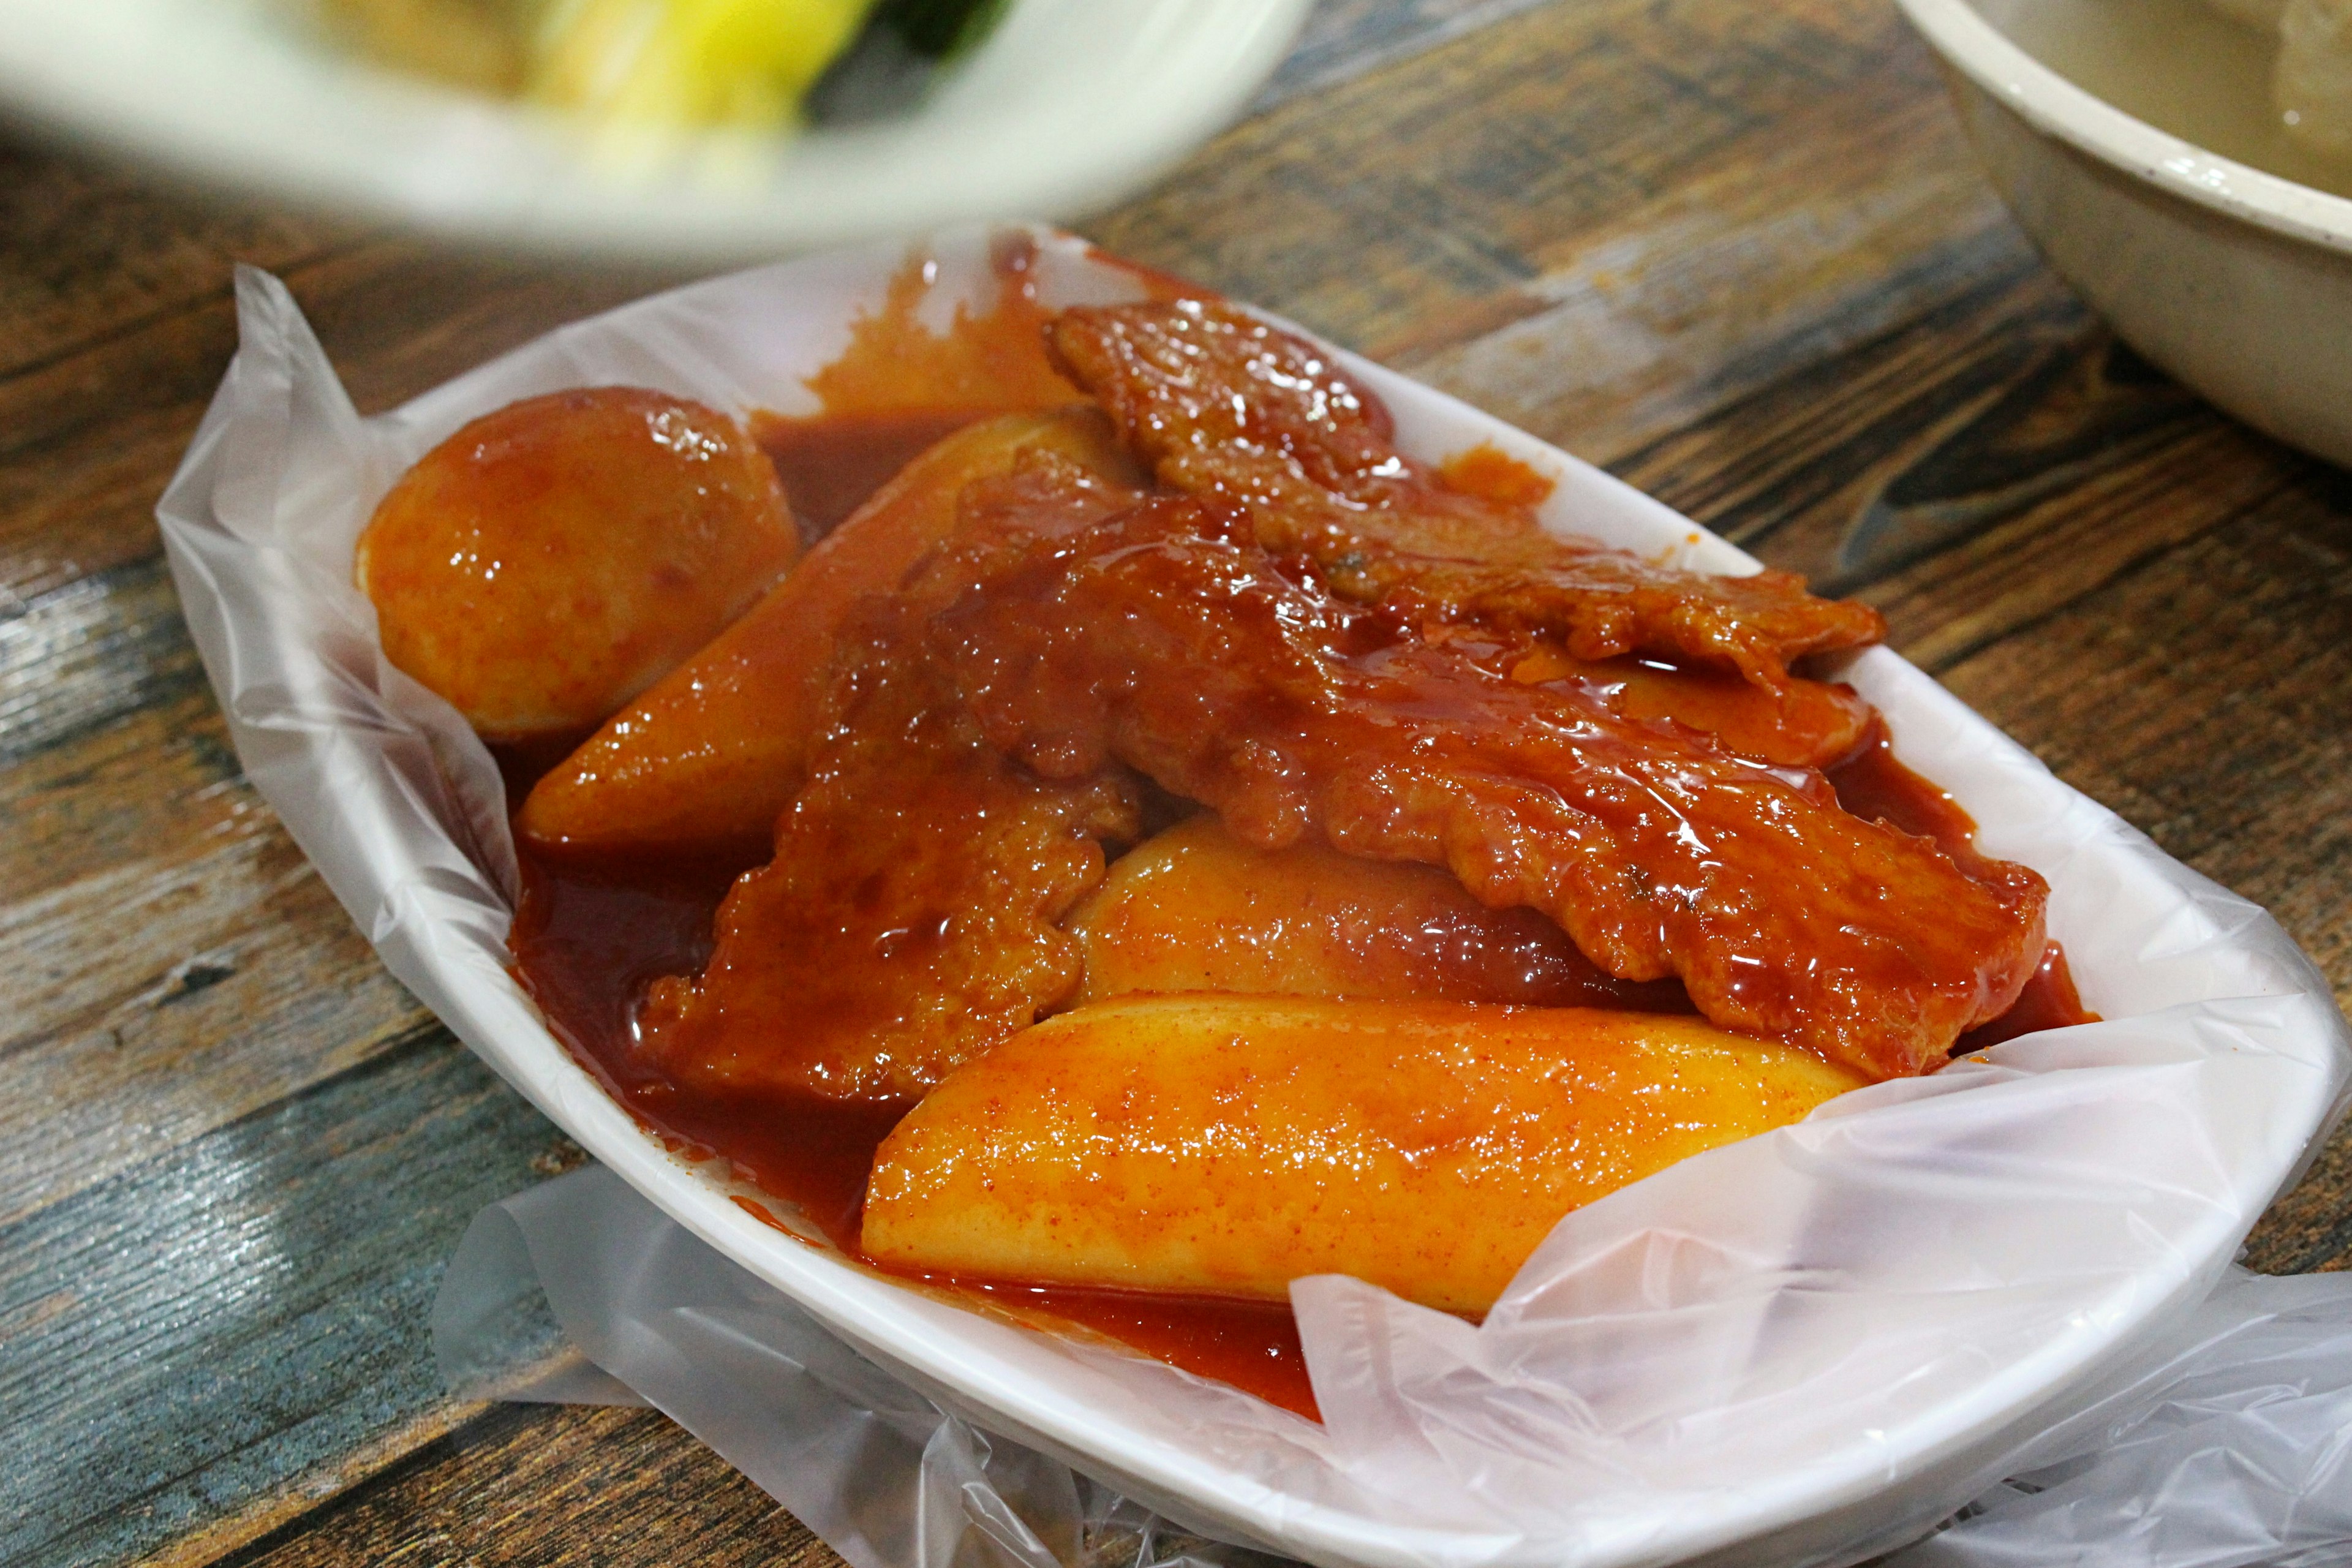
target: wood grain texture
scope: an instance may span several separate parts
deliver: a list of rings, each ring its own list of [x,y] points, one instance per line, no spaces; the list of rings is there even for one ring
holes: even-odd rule
[[[1254,100],[1251,112],[1261,113],[1277,102],[1367,72],[1549,0],[1322,0],[1312,11],[1290,54]]]
[[[86,162],[0,142],[0,1563],[837,1563],[676,1426],[647,1413],[478,1408],[442,1393],[424,1348],[424,1304],[474,1208],[562,1163],[554,1132],[461,1053],[382,970],[239,773],[157,557],[152,509],[234,345],[226,264],[247,259],[284,273],[363,409],[382,409],[541,331],[675,279],[462,255],[322,220],[192,199]],[[1905,651],[2175,854],[2274,910],[2352,1000],[2352,482],[2226,422],[2123,351],[2037,261],[1974,167],[1925,51],[1880,0],[1330,0],[1255,113],[1139,199],[1083,226],[1104,244],[1286,313],[1609,466],[1767,557],[1882,605]],[[2249,1257],[2269,1269],[2352,1265],[2352,1139],[2343,1139],[2263,1223]]]
[[[0,1225],[52,1204],[359,1062],[425,1021],[422,1011],[387,974],[239,772],[159,559],[152,557],[58,588],[0,624],[0,885],[8,890],[0,932],[0,971],[20,978],[0,1028],[0,1059],[12,1091],[0,1100]]]
[[[444,1032],[429,1026],[362,1066],[186,1142],[108,1180],[0,1226],[0,1320],[9,1324],[0,1372],[0,1407],[44,1413],[0,1430],[0,1558],[65,1563],[119,1562],[215,1517],[224,1500],[266,1493],[288,1479],[341,1475],[343,1455],[447,1402],[425,1345],[425,1317],[446,1258],[479,1207],[534,1180],[532,1160],[556,1142],[555,1131]]]
[[[163,188],[126,171],[15,145],[0,146],[0,375],[19,375],[152,319],[218,298],[223,274],[231,259],[281,269],[352,242],[351,225],[250,205],[211,201]]]
[[[291,1523],[216,1560],[223,1568],[302,1568],[354,1563],[398,1563],[404,1568],[511,1568],[585,1558],[604,1568],[662,1568],[688,1563],[719,1568],[838,1568],[840,1558],[735,1470],[654,1411],[502,1405],[457,1427]]]
[[[1542,307],[1546,271],[1613,222],[1625,222],[1714,169],[1768,158],[1784,123],[1840,92],[1872,92],[1890,67],[1914,77],[1913,98],[1939,91],[1890,13],[1864,0],[1811,0],[1798,6],[1738,7],[1699,0],[1589,0],[1517,11],[1434,50],[1350,77],[1311,97],[1289,100],[1228,134],[1153,195],[1087,227],[1107,246],[1181,268],[1420,374],[1424,353],[1471,340]],[[1474,395],[1475,387],[1438,377],[1447,389]]]
[[[2352,1005],[2352,907],[2342,895],[2344,871],[2352,866],[2352,773],[2345,766],[2352,681],[2352,479],[2319,465],[2286,462],[2287,480],[2268,501],[2114,574],[2100,588],[1946,669],[1943,679],[1960,698],[1990,713],[2077,788],[2114,807],[2174,856],[2271,910],[2323,968],[2341,1005]],[[2333,1194],[2332,1248],[2280,1257],[2281,1266],[2298,1270],[2347,1262],[2338,1234],[2352,1216],[2340,1186]],[[2308,1226],[2315,1193],[2281,1225]]]
[[[0,379],[0,613],[23,606],[53,588],[149,555],[157,548],[152,505],[213,395],[235,343],[234,308],[216,264],[211,289],[191,302],[96,327],[89,345]],[[677,279],[643,270],[561,271],[542,266],[450,256],[407,241],[374,240],[287,263],[280,268],[363,412],[380,411],[569,320],[611,307]],[[16,324],[0,314],[0,342]]]

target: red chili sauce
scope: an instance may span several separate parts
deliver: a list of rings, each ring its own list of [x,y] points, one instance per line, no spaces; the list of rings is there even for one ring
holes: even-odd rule
[[[697,1095],[648,1068],[633,1049],[633,1016],[646,985],[659,974],[697,973],[709,955],[712,915],[738,868],[604,861],[568,865],[525,849],[522,902],[510,942],[521,977],[567,1046],[642,1122],[684,1153],[728,1157],[744,1180],[800,1209],[843,1250],[856,1254],[863,1194],[876,1148],[911,1104],[860,1105],[813,1099]],[[1230,1383],[1311,1418],[1316,1413],[1293,1319],[1286,1306],[926,1279],[926,1284],[974,1293],[993,1305],[1080,1324],[1180,1367]]]
[[[1979,858],[1974,844],[1975,824],[1947,793],[1895,761],[1884,721],[1874,724],[1860,751],[1828,773],[1841,804],[1854,816],[1882,820],[1906,833],[1930,838],[1964,867]],[[2016,1002],[2007,1013],[1962,1035],[1950,1052],[1956,1058],[2039,1030],[2097,1021],[2098,1016],[2084,1008],[2060,945],[2053,942]]]
[[[698,973],[709,956],[713,912],[741,866],[614,861],[567,863],[525,849],[522,901],[511,942],[523,980],[569,1047],[644,1124],[683,1151],[729,1158],[745,1181],[799,1208],[841,1248],[856,1255],[863,1195],[876,1148],[911,1104],[862,1105],[814,1100],[698,1095],[650,1069],[633,1048],[634,1014],[647,984],[658,975]],[[919,1277],[931,1286],[971,1294],[995,1306],[1082,1325],[1191,1372],[1223,1380],[1307,1416],[1317,1415],[1294,1320],[1286,1306]],[[1848,808],[1935,839],[1958,855],[1971,855],[1972,823],[1945,794],[1892,759],[1883,731],[1831,776]],[[1957,1055],[2033,1030],[2088,1020],[2055,944],[2011,1013],[1961,1037]]]
[[[728,1158],[744,1181],[798,1208],[845,1252],[856,1256],[864,1193],[876,1148],[912,1102],[881,1105],[691,1091],[649,1068],[634,1047],[635,1009],[655,977],[698,973],[709,956],[714,910],[745,862],[560,858],[524,846],[521,902],[510,940],[520,975],[569,1048],[642,1123],[684,1153]],[[827,412],[810,418],[759,417],[755,435],[776,466],[805,538],[821,539],[919,452],[961,426],[1011,409],[1047,407],[1077,395],[1043,355],[1033,247],[1016,237],[992,257],[1001,289],[983,312],[959,311],[948,333],[929,332],[916,317],[928,273],[914,262],[895,280],[884,306],[855,325],[850,350],[809,384]],[[1078,1324],[1179,1367],[1226,1382],[1313,1419],[1318,1414],[1287,1305],[916,1277],[1023,1319]],[[1882,732],[1831,776],[1848,808],[1934,837],[1957,855],[1970,856],[1973,825],[1944,794],[1893,761]],[[1962,1038],[1963,1052],[2035,1028],[2086,1019],[2054,945],[2014,1011]],[[1530,505],[1549,490],[1550,479],[1492,447],[1475,448],[1444,470],[1463,488]],[[571,749],[568,743],[501,755],[512,804]],[[1138,270],[1149,293],[1175,293],[1178,284]]]
[[[916,457],[956,430],[992,416],[993,410],[920,408],[796,418],[758,413],[751,421],[753,436],[779,473],[793,518],[807,545],[824,538]]]

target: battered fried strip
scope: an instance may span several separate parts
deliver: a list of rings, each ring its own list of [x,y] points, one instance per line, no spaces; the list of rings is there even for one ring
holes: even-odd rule
[[[1795,781],[1625,720],[1573,691],[1537,691],[1482,668],[1474,658],[1285,573],[1252,536],[1253,514],[1231,503],[1158,497],[1071,535],[1041,470],[1025,494],[968,492],[963,532],[922,575],[976,585],[932,623],[930,640],[990,741],[1049,777],[1086,777],[1117,760],[1217,810],[1239,838],[1276,849],[1312,831],[1350,855],[1444,866],[1489,907],[1528,906],[1558,921],[1600,967],[1625,980],[1680,976],[1700,1012],[1723,1026],[1804,1046],[1879,1077],[1938,1066],[1959,1032],[2008,1008],[2042,953],[2044,883],[2025,867],[1981,861],[1968,874],[1932,844],[1847,815],[1818,775]]]
[[[701,979],[657,981],[639,1022],[644,1050],[687,1083],[864,1100],[919,1095],[956,1065],[1024,1026],[1074,989],[1082,973],[1078,945],[1055,924],[1104,876],[1103,839],[1131,840],[1139,833],[1134,788],[1116,769],[1043,781],[986,745],[919,648],[920,610],[905,605],[876,607],[835,671],[831,721],[808,783],[778,823],[774,862],[740,879],[718,912],[716,952]]]
[[[1803,1053],[1727,1036],[1690,1019],[1586,1010],[1192,995],[1134,999],[1062,1014],[952,1073],[882,1143],[869,1186],[860,1245],[870,1257],[904,1267],[980,1278],[1283,1300],[1292,1279],[1326,1272],[1351,1274],[1440,1310],[1481,1313],[1564,1214],[1679,1159],[1793,1121],[1863,1080]]]
[[[1475,620],[1508,632],[1553,634],[1574,658],[1597,660],[1640,650],[1722,661],[1753,682],[1776,691],[1789,683],[1788,661],[1804,654],[1864,646],[1884,636],[1884,618],[1864,605],[1811,597],[1795,574],[1769,571],[1748,577],[1717,577],[1652,565],[1631,554],[1549,534],[1528,510],[1504,506],[1449,489],[1434,472],[1395,450],[1390,416],[1375,396],[1346,379],[1314,346],[1223,304],[1191,300],[1066,310],[1050,328],[1052,344],[1076,380],[1101,401],[1162,484],[1196,495],[1225,497],[1249,508],[1265,549],[1306,553],[1340,595],[1422,620]]]
[[[1690,737],[1702,736],[1732,755],[1786,768],[1828,768],[1850,758],[1867,737],[1874,716],[1873,708],[1849,686],[1793,677],[1777,690],[1755,684],[1728,670],[1688,661],[1675,668],[1645,657],[1629,656],[1598,661],[1575,659],[1549,643],[1500,642],[1481,662],[1518,683],[1534,687],[1570,686],[1623,719],[1672,727]],[[1423,635],[1452,634],[1457,644],[1470,649],[1488,636],[1477,628],[1423,627]]]

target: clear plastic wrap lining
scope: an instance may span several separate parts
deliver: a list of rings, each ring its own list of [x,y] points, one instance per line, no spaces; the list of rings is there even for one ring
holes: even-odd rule
[[[1049,1458],[979,1431],[909,1391],[848,1349],[785,1297],[698,1240],[612,1174],[593,1166],[495,1205],[475,1221],[453,1262],[434,1315],[435,1347],[452,1387],[476,1396],[576,1403],[641,1403],[638,1389],[776,1498],[858,1568],[1245,1568],[1255,1553],[1192,1536]],[[2011,1458],[2018,1470],[1882,1568],[2278,1568],[2345,1560],[2352,1534],[2352,1274],[2270,1279],[2235,1269],[2177,1327],[2157,1333]]]
[[[1991,853],[2032,864],[2053,884],[2051,922],[2099,1024],[2024,1037],[1936,1074],[1847,1094],[1801,1124],[1688,1161],[1569,1216],[1477,1327],[1340,1278],[1299,1280],[1292,1292],[1324,1425],[1115,1348],[1037,1334],[905,1290],[746,1213],[727,1183],[664,1153],[559,1047],[505,969],[513,869],[496,767],[454,711],[387,665],[350,571],[354,538],[393,477],[465,420],[518,397],[580,384],[645,384],[734,410],[808,411],[803,377],[837,354],[905,258],[896,246],[816,258],[708,282],[562,330],[375,420],[358,417],[286,291],[257,272],[240,277],[241,350],[159,512],[189,622],[250,775],[394,971],[465,1040],[633,1188],[925,1398],[965,1422],[1067,1464],[1188,1528],[1315,1561],[1424,1568],[1727,1559],[1829,1563],[1916,1535],[2016,1469],[2016,1455],[2155,1335],[2176,1329],[2215,1286],[2240,1240],[2338,1109],[2348,1076],[2347,1032],[2319,975],[2266,915],[2171,860],[1884,649],[1856,658],[1846,676],[1885,713],[1900,757],[1957,795]],[[1434,458],[1486,441],[1557,478],[1548,521],[1716,571],[1748,570],[1747,557],[1607,477],[1414,382],[1348,361],[1392,407],[1405,449]],[[1049,304],[1128,297],[1134,279],[1069,237],[1042,234],[1039,275]],[[929,321],[992,289],[984,232],[935,240]]]

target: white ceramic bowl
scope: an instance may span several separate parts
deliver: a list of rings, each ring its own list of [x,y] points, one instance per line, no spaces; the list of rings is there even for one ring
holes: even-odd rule
[[[2051,263],[2137,351],[2232,415],[2295,446],[2352,466],[2352,202],[2215,155],[2125,113],[2041,65],[1998,26],[2033,0],[1899,0],[1906,15],[1941,55],[1964,125],[2005,200]]]
[[[43,126],[205,180],[500,246],[699,264],[750,260],[975,217],[1085,212],[1133,189],[1222,127],[1284,57],[1312,0],[1018,0],[985,45],[946,74],[919,110],[887,121],[787,138],[706,135],[627,160],[584,147],[574,128],[550,116],[391,75],[311,42],[287,23],[283,0],[0,0],[0,105]]]

